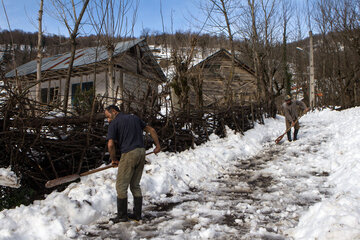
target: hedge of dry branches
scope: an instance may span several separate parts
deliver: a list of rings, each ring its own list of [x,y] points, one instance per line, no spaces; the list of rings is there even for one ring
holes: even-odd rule
[[[11,167],[22,179],[22,183],[30,184],[32,188],[43,191],[46,181],[59,177],[82,172],[95,168],[108,161],[106,142],[107,124],[104,120],[103,106],[98,104],[96,110],[86,115],[78,116],[69,114],[65,117],[53,106],[42,106],[25,97],[26,95],[2,85],[4,95],[0,104],[0,167]],[[159,107],[152,109],[143,109],[133,113],[137,114],[157,130],[162,147],[167,151],[179,152],[200,144],[208,140],[210,134],[214,133],[222,137],[226,135],[225,125],[239,132],[244,132],[254,126],[255,121],[263,123],[263,112],[261,106],[254,106],[233,107],[226,109],[212,109],[187,112],[178,112],[164,117],[159,112],[155,113]],[[150,137],[145,137],[146,148],[151,148],[153,144]]]

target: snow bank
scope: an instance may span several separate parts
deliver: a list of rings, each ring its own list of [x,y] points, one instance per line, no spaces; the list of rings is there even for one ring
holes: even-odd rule
[[[305,151],[303,162],[292,162],[290,154],[285,165],[277,165],[279,169],[272,171],[275,178],[276,172],[287,171],[297,174],[306,174],[311,171],[325,171],[330,173],[328,180],[325,184],[332,187],[329,197],[314,205],[301,215],[298,226],[286,232],[287,236],[297,239],[360,239],[360,186],[357,182],[360,178],[360,129],[357,125],[360,121],[360,107],[340,112],[327,110],[310,113],[303,117],[302,121],[304,128],[300,132],[300,141],[286,145],[287,152]],[[150,164],[146,164],[141,184],[144,195],[144,206],[154,201],[159,202],[168,202],[167,194],[173,195],[172,200],[176,201],[176,197],[194,188],[210,190],[218,187],[217,183],[211,181],[224,172],[229,172],[237,161],[254,156],[263,150],[264,143],[273,142],[284,130],[284,122],[282,116],[275,119],[266,119],[266,125],[257,124],[254,129],[247,131],[244,136],[236,134],[229,130],[226,138],[221,139],[214,135],[211,136],[211,141],[181,153],[171,153],[163,152],[156,155],[146,156]],[[116,194],[115,187],[116,169],[109,169],[81,178],[80,182],[71,184],[62,192],[54,192],[41,201],[36,201],[27,207],[22,206],[0,212],[0,239],[36,240],[47,239],[69,239],[84,236],[84,226],[90,225],[103,218],[108,219],[116,210]],[[213,238],[222,237],[217,235],[225,226],[206,225],[200,221],[197,238]],[[298,182],[304,185],[303,195],[313,197],[317,192],[312,186],[312,182]],[[164,227],[172,228],[165,220]],[[203,209],[197,211],[209,211],[210,207]],[[322,144],[312,145],[315,141]],[[182,213],[173,213],[178,216]],[[306,149],[312,150],[306,153]],[[176,224],[175,218],[172,224]],[[178,232],[179,236],[184,233]]]
[[[80,178],[82,182],[70,184],[67,189],[62,192],[54,192],[47,196],[45,200],[35,202],[27,207],[23,206],[8,210],[3,210],[0,214],[0,225],[5,227],[0,230],[0,239],[44,239],[71,238],[75,238],[81,230],[81,226],[96,222],[102,216],[109,216],[115,212],[116,206],[116,193],[115,189],[116,169],[108,169],[108,170]],[[182,192],[186,192],[193,188],[201,189],[204,185],[209,186],[209,181],[228,168],[240,157],[245,158],[257,154],[262,148],[262,144],[271,138],[275,138],[276,133],[270,128],[278,124],[278,120],[266,119],[266,125],[256,125],[255,129],[250,130],[243,136],[228,129],[226,138],[220,138],[215,135],[211,135],[211,141],[195,148],[181,153],[174,153],[162,152],[157,155],[149,155],[147,158],[150,164],[145,165],[144,173],[141,183],[144,195],[144,205],[152,201],[166,201],[166,195],[170,194],[174,196]],[[203,236],[211,235],[208,230],[204,231]],[[211,183],[215,189],[216,184]]]
[[[319,240],[340,239],[360,239],[360,186],[359,182],[360,176],[360,129],[359,125],[360,119],[360,107],[339,112],[335,111],[326,110],[307,116],[314,124],[318,124],[318,131],[332,133],[332,139],[328,139],[323,148],[327,153],[328,158],[326,160],[330,171],[330,175],[328,179],[329,184],[334,187],[332,196],[328,199],[322,201],[309,208],[308,212],[301,217],[297,227],[288,231],[289,234],[296,239],[303,240],[315,239]],[[315,132],[314,137],[319,137]]]

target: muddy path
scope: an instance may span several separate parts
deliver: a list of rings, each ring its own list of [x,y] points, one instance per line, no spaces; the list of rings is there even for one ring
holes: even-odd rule
[[[88,226],[81,231],[81,236],[77,239],[247,239],[288,239],[285,230],[296,226],[300,215],[310,206],[329,195],[329,187],[325,184],[328,173],[318,171],[292,172],[290,164],[300,164],[305,153],[312,151],[316,152],[316,148],[310,148],[306,144],[298,151],[289,152],[287,148],[293,143],[284,142],[280,145],[268,144],[260,154],[248,159],[238,159],[235,166],[230,169],[226,169],[225,173],[212,180],[211,184],[215,185],[217,190],[200,189],[194,188],[180,196],[168,195],[168,201],[163,203],[153,203],[143,207],[144,218],[140,223],[132,222],[113,224],[106,221],[111,216],[105,216],[95,224]],[[321,141],[312,143],[321,145]]]

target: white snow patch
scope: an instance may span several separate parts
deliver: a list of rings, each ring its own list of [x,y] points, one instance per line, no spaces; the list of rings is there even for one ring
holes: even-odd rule
[[[360,187],[358,183],[360,178],[360,126],[360,107],[339,112],[327,110],[310,113],[302,118],[298,141],[286,145],[287,158],[275,163],[269,162],[268,167],[254,176],[270,176],[281,181],[285,173],[294,177],[301,176],[298,181],[291,182],[292,186],[301,192],[301,199],[315,199],[318,194],[316,178],[311,176],[312,172],[320,173],[325,172],[330,173],[323,187],[332,187],[327,198],[322,199],[304,212],[299,213],[297,205],[286,203],[287,199],[280,199],[278,204],[288,204],[287,210],[281,213],[285,217],[300,217],[299,225],[283,233],[294,239],[342,239],[347,240],[360,239]],[[220,138],[214,135],[209,136],[211,140],[195,148],[179,153],[162,152],[157,155],[147,155],[150,164],[146,165],[141,183],[144,195],[144,205],[159,201],[168,202],[167,194],[173,194],[173,199],[193,188],[210,192],[217,189],[220,184],[210,181],[233,168],[234,164],[258,154],[285,130],[283,116],[275,119],[265,119],[265,125],[256,124],[255,128],[245,132],[244,136],[228,130],[226,138]],[[45,200],[36,201],[31,205],[0,211],[0,239],[15,239],[19,240],[64,239],[77,238],[81,230],[102,218],[108,218],[116,210],[116,193],[115,188],[116,168],[83,177],[80,182],[71,184],[62,192],[54,192],[47,196]],[[219,210],[215,208],[225,204],[221,199],[214,202],[202,203],[195,201],[182,203],[182,208],[191,207],[192,215],[175,208],[168,213],[174,218],[159,223],[158,229],[166,234],[162,228],[174,231],[169,239],[212,239],[221,238],[222,234],[236,232],[234,228],[224,225],[213,224],[207,216],[218,218],[230,213],[228,209]],[[250,204],[243,203],[236,206],[238,211],[252,213],[254,219],[260,214],[277,210],[269,203],[259,212]],[[272,235],[250,218],[244,221],[251,226],[251,233]],[[267,202],[275,199],[272,193],[261,194],[257,196]],[[195,222],[191,229],[181,229],[184,221]],[[271,186],[278,191],[288,191],[280,184]],[[238,183],[238,189],[245,189],[249,187],[246,183]],[[242,220],[236,218],[235,223],[240,224]],[[292,155],[300,155],[294,160]]]
[[[13,188],[18,188],[22,185],[20,185],[20,180],[17,176],[11,169],[10,167],[6,168],[0,168],[0,184],[1,186],[5,186]]]

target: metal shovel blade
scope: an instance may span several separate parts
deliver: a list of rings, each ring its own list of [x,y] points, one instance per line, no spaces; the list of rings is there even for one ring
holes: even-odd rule
[[[70,175],[62,177],[47,181],[45,185],[46,188],[51,188],[62,184],[65,183],[71,182],[80,178],[80,175],[78,174],[72,174],[74,175]]]

